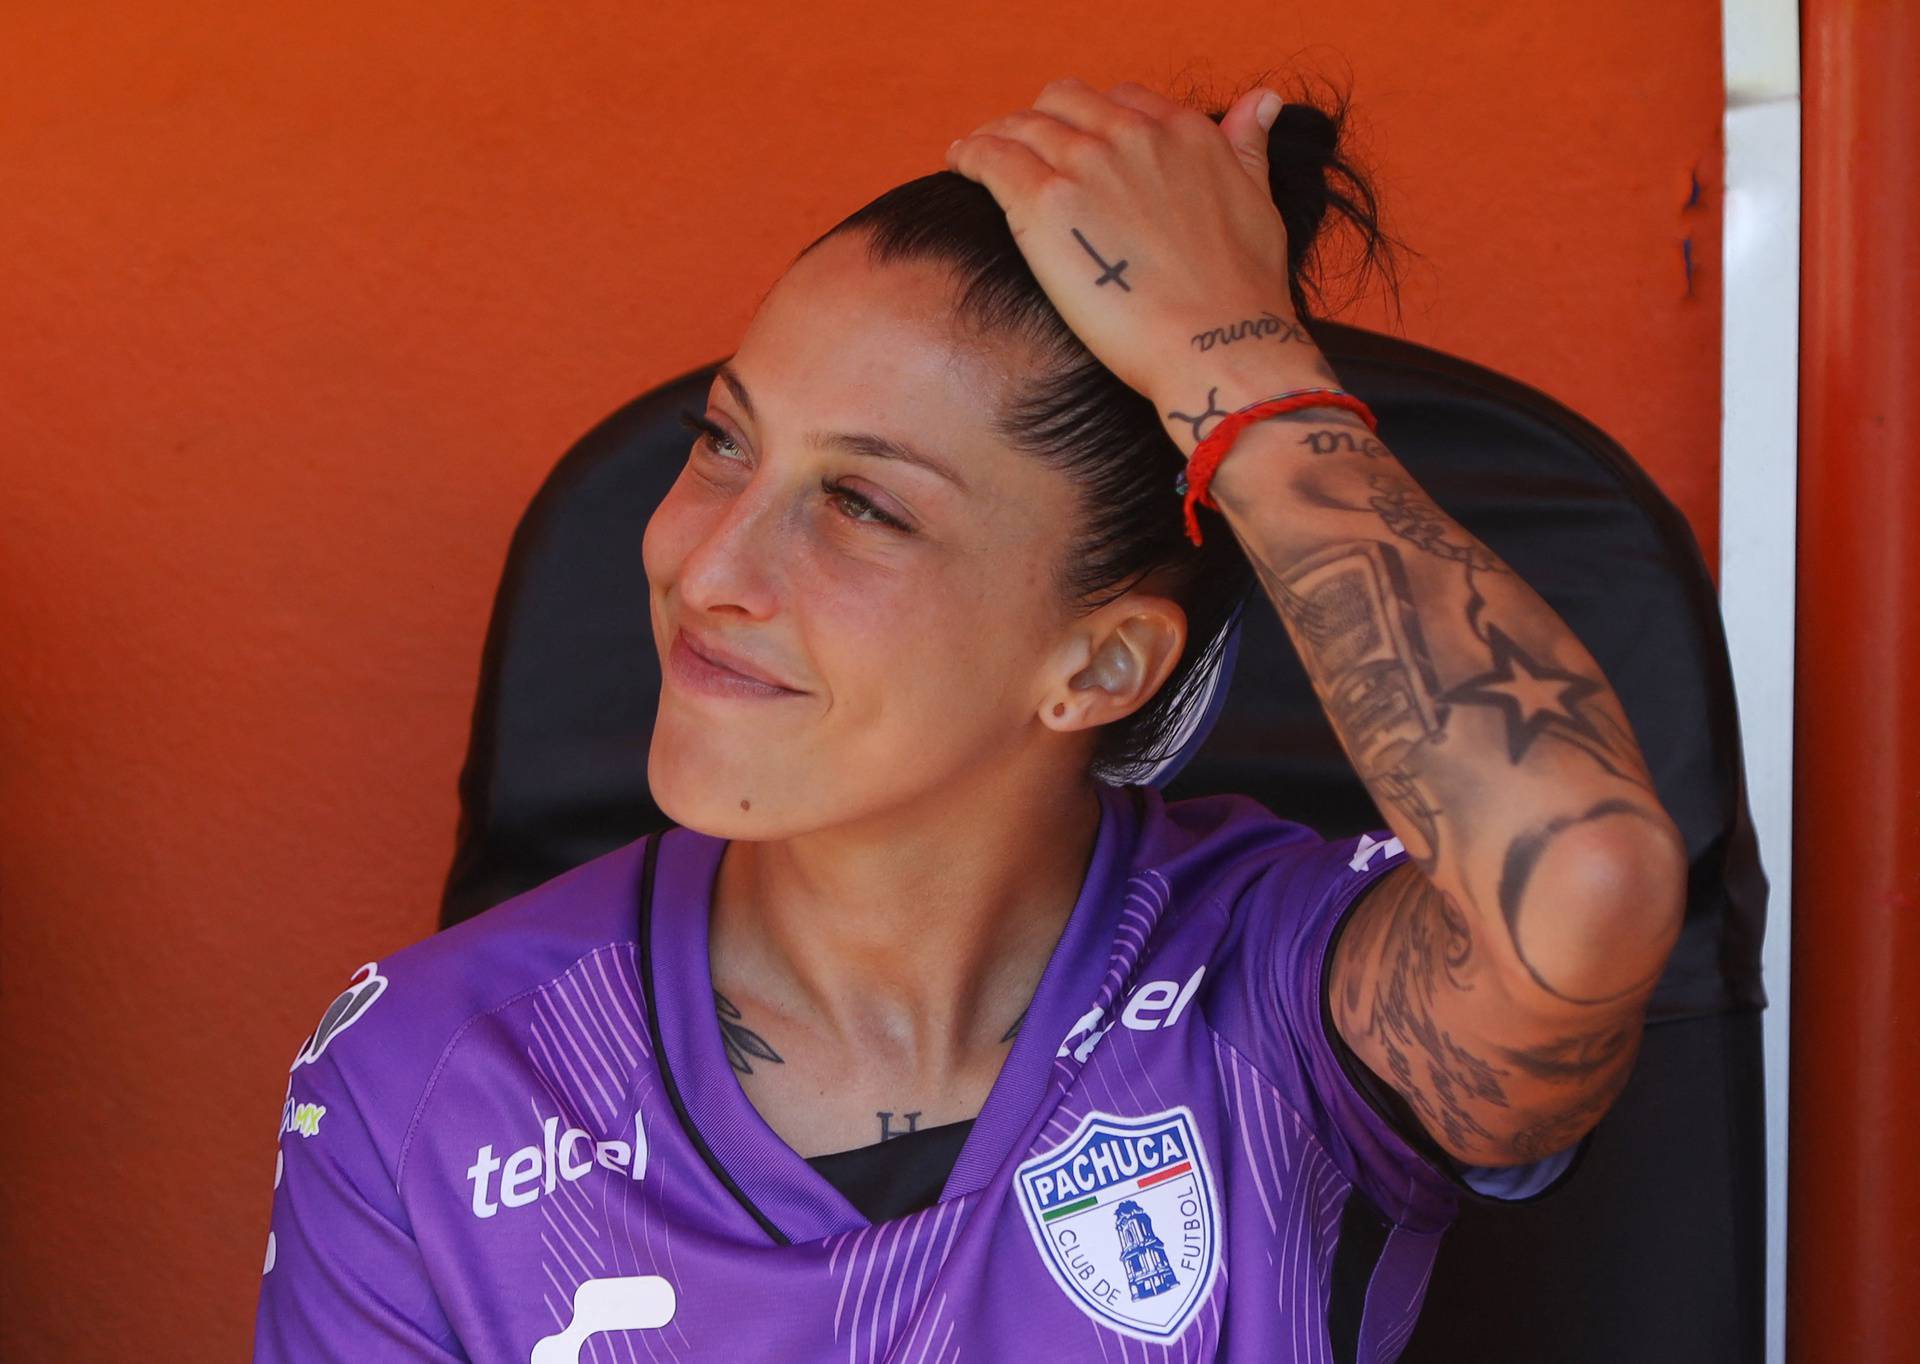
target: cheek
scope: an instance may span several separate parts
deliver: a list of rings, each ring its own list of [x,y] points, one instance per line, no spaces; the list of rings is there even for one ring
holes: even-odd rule
[[[996,731],[1015,721],[1031,684],[1033,665],[1020,630],[986,609],[971,591],[955,597],[935,595],[922,583],[910,589],[874,588],[814,600],[810,609],[828,677],[845,680],[834,687],[837,698],[848,703],[846,713],[887,732],[889,744],[938,749],[953,741],[970,745],[984,729]]]

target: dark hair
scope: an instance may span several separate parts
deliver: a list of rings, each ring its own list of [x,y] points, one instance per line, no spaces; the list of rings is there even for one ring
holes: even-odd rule
[[[1152,573],[1166,572],[1167,592],[1186,612],[1189,633],[1180,660],[1153,699],[1097,736],[1090,775],[1108,782],[1132,781],[1176,750],[1183,722],[1224,642],[1232,615],[1253,596],[1258,580],[1233,534],[1218,514],[1202,509],[1204,543],[1196,549],[1187,538],[1174,479],[1185,461],[1151,401],[1100,364],[1062,320],[1015,244],[1004,212],[984,185],[945,169],[894,187],[842,220],[799,254],[843,232],[864,231],[872,264],[924,260],[950,266],[959,287],[954,319],[983,335],[1008,335],[1032,343],[1044,361],[1024,394],[993,416],[1000,438],[1070,477],[1079,495],[1082,517],[1064,555],[1058,590],[1073,610],[1084,615],[1123,595]],[[1289,290],[1296,316],[1311,332],[1323,295],[1324,224],[1330,210],[1360,236],[1355,282],[1377,269],[1395,284],[1390,238],[1381,230],[1375,192],[1340,147],[1348,100],[1336,91],[1326,109],[1306,98],[1285,104],[1268,134],[1269,185],[1288,237]],[[1201,110],[1218,123],[1232,101]]]

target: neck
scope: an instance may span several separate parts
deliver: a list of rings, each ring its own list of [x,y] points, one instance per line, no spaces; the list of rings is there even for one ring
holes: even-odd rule
[[[1091,863],[1101,815],[1096,791],[1084,781],[1056,791],[950,790],[876,818],[777,841],[728,843],[717,877],[709,934],[715,981],[775,1002],[860,1054],[886,1054],[928,1073],[961,1068],[966,1057],[1000,1045],[1028,1002],[1077,899]]]

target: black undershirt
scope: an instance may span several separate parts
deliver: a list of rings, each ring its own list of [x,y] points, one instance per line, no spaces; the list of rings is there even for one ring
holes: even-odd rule
[[[945,1184],[974,1121],[968,1119],[897,1135],[868,1146],[808,1157],[807,1161],[872,1223],[899,1218],[934,1204]]]

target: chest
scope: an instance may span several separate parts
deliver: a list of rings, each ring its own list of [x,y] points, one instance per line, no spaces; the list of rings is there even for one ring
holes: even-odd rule
[[[781,1141],[804,1158],[851,1150],[977,1117],[984,1105],[1007,1055],[1007,1046],[969,1056],[957,1067],[917,1066],[911,1059],[882,1049],[842,1047],[802,1029],[784,1029],[781,1045],[761,1037],[763,1055],[749,1054],[744,1045],[734,1049],[746,1064],[735,1069],[735,1078],[750,1104]]]
[[[1211,1056],[1197,1028],[1162,1056],[1157,1037],[1121,1030],[1106,1039],[1049,1095],[998,1171],[967,1192],[904,1218],[776,1245],[745,1219],[727,1180],[798,1229],[756,1162],[729,1154],[720,1128],[700,1134],[719,1147],[723,1182],[652,1082],[636,1086],[637,1109],[619,1127],[572,1136],[565,1116],[550,1141],[538,1123],[527,1129],[524,1153],[494,1138],[476,1162],[474,1130],[447,1146],[434,1126],[423,1130],[410,1182],[423,1251],[450,1288],[456,1328],[476,1358],[616,1358],[663,1349],[674,1357],[886,1361],[964,1358],[1106,1359],[1149,1342],[1200,1361],[1284,1358],[1275,1329],[1315,1335],[1324,1328],[1323,1288],[1331,1267],[1340,1183],[1291,1113],[1227,1055]],[[487,1201],[476,1211],[467,1197],[477,1163]],[[441,1201],[430,1192],[458,1181],[460,1198]]]

